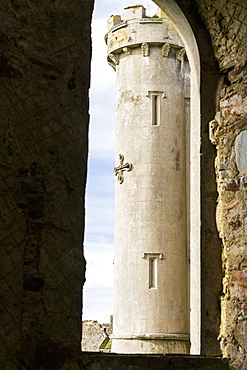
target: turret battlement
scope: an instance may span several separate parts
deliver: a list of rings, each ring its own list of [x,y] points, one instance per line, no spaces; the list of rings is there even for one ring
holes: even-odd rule
[[[146,14],[146,9],[141,5],[135,5],[124,8],[123,20],[120,15],[112,15],[108,21],[108,32],[105,38],[107,46],[108,62],[114,67],[112,64],[117,64],[113,56],[115,54],[119,54],[123,52],[130,54],[132,48],[141,47],[143,43],[147,44],[147,47],[154,45],[162,45],[166,50],[172,46],[180,49],[184,47],[184,45],[179,35],[174,26],[164,12],[159,9],[158,14],[152,17],[148,17]]]

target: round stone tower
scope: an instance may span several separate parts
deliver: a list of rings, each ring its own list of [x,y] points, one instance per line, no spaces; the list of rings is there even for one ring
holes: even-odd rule
[[[187,188],[188,182],[187,160],[188,146],[189,67],[185,57],[185,50],[182,42],[174,27],[164,13],[160,11],[157,17],[147,17],[143,6],[137,5],[125,8],[124,18],[117,16],[111,16],[108,22],[108,32],[106,36],[108,51],[108,62],[116,70],[117,90],[117,99],[116,138],[117,163],[114,170],[116,176],[115,239],[114,267],[115,271],[114,294],[114,314],[112,351],[122,353],[189,353],[190,342],[189,333],[188,228],[187,224],[188,204]]]

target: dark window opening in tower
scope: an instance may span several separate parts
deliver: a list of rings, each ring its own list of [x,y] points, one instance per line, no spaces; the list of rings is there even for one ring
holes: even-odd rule
[[[157,270],[157,258],[149,258],[149,289],[154,288],[152,289],[157,289],[157,277],[158,279]]]
[[[158,126],[160,123],[160,96],[158,95],[153,95],[152,98],[152,123],[154,126]]]

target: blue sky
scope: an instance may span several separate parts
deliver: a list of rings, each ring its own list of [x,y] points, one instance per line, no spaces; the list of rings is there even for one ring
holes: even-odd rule
[[[96,0],[93,18],[92,29],[93,53],[92,58],[90,100],[90,119],[88,175],[86,197],[86,225],[84,247],[84,251],[87,262],[86,281],[83,292],[83,320],[93,319],[102,323],[109,322],[109,317],[113,312],[113,257],[114,235],[114,198],[115,178],[113,171],[115,164],[115,71],[107,64],[106,46],[103,38],[107,31],[107,20],[112,15],[123,15],[124,7],[137,4],[136,2],[124,0]],[[139,2],[147,8],[147,15],[153,15],[158,7],[151,1],[146,0]]]

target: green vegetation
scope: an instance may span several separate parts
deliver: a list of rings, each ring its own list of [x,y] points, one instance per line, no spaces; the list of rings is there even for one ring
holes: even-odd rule
[[[105,349],[108,349],[106,350],[111,349],[111,344],[112,344],[110,340],[105,347]]]

